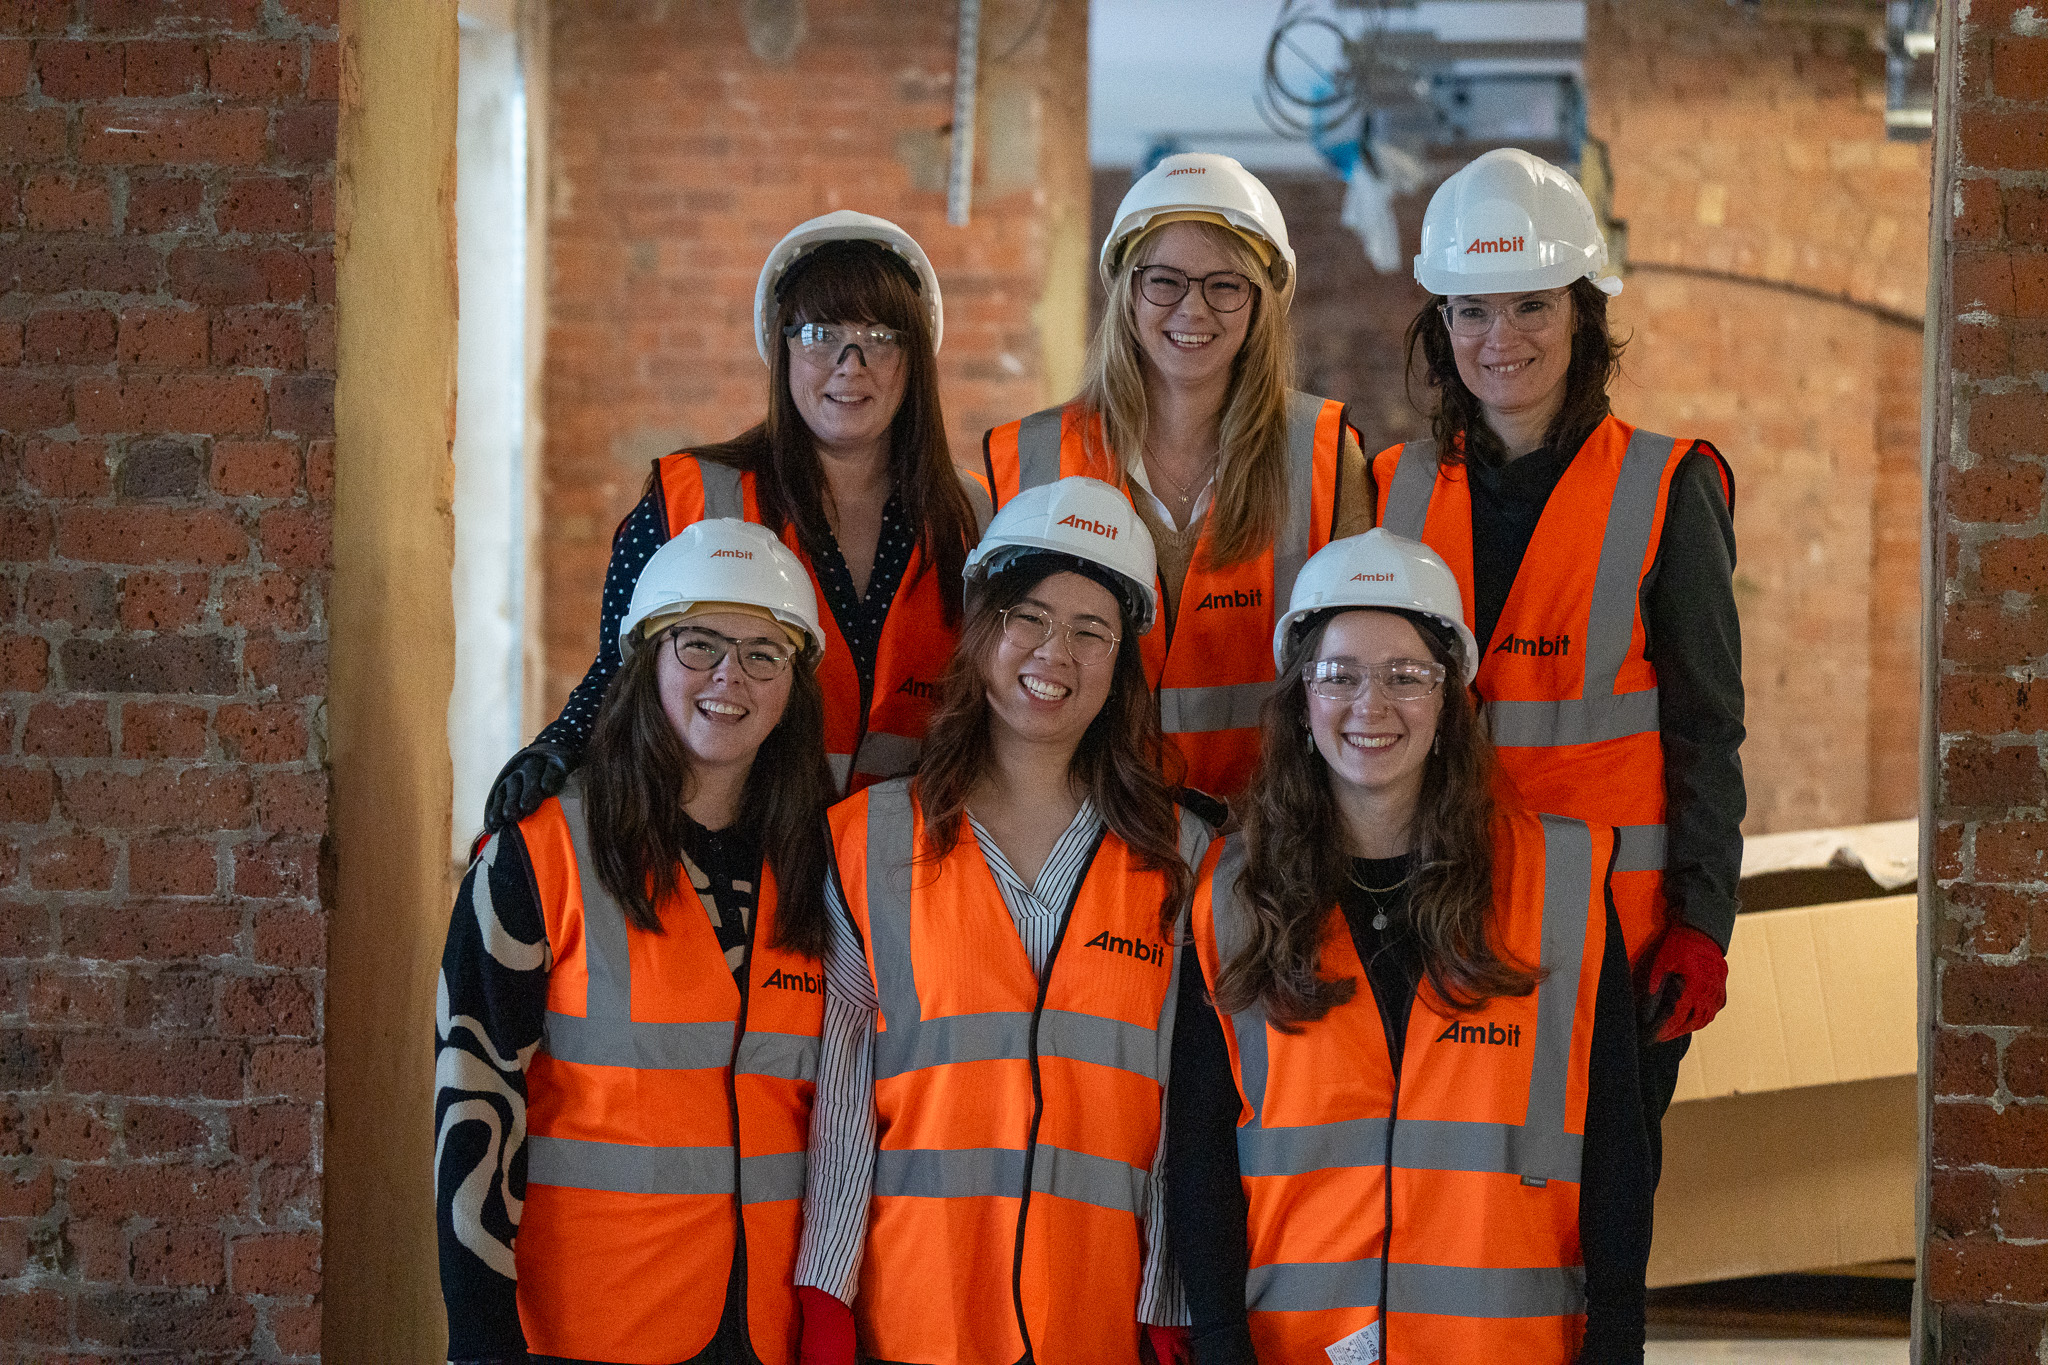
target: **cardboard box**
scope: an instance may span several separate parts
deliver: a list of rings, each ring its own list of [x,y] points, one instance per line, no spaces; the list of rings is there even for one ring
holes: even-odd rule
[[[1918,1171],[1915,897],[1895,896],[1741,915],[1730,944],[1729,1002],[1711,1026],[1694,1036],[1663,1131],[1665,1156],[1649,1282],[1654,1286],[1777,1272],[1816,1270],[1914,1255],[1914,1194]]]

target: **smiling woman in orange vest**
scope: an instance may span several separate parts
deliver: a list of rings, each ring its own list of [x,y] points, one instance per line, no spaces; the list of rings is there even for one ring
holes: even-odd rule
[[[824,1042],[802,1252],[805,1365],[849,1365],[861,1358],[923,1365],[1137,1365],[1146,1325],[1170,1319],[1173,1288],[1165,1269],[1156,1167],[1176,996],[1173,945],[1207,829],[1177,809],[1160,773],[1160,738],[1138,643],[1156,612],[1154,555],[1144,526],[1115,488],[1074,477],[1023,494],[998,513],[967,565],[968,618],[915,779],[881,783],[834,807],[835,874]],[[1150,1328],[1155,1350],[1172,1353],[1175,1330]]]
[[[1293,356],[1287,317],[1295,286],[1295,258],[1278,204],[1265,186],[1227,155],[1188,153],[1169,156],[1131,186],[1098,259],[1108,304],[1088,352],[1083,389],[1072,402],[993,429],[984,440],[987,475],[999,506],[1020,491],[1069,475],[1093,475],[1127,491],[1158,547],[1163,626],[1145,640],[1145,669],[1187,785],[1218,797],[1240,789],[1256,758],[1258,709],[1274,679],[1263,650],[1242,645],[1266,637],[1303,561],[1329,540],[1373,525],[1371,482],[1344,404],[1292,390]]]
[[[952,466],[939,397],[936,358],[944,325],[939,282],[922,248],[895,223],[843,209],[801,224],[773,248],[759,276],[754,305],[755,340],[769,377],[765,420],[727,442],[669,454],[655,461],[645,494],[615,531],[602,606],[599,653],[557,720],[506,764],[487,799],[485,826],[492,831],[531,812],[576,766],[608,680],[620,663],[617,629],[634,581],[653,550],[685,527],[707,517],[741,518],[769,526],[800,557],[823,605],[827,756],[840,793],[913,768],[934,696],[934,683],[958,633],[959,569],[989,511],[986,492]]]
[[[799,1308],[792,1281],[823,1005],[824,883],[829,856],[821,819],[831,795],[818,664],[826,643],[810,581],[800,560],[759,524],[719,518],[697,522],[647,560],[622,621],[623,659],[596,717],[587,763],[532,814],[488,839],[468,872],[451,923],[438,991],[436,1203],[453,1362],[616,1362],[622,1365],[788,1365],[796,1359]]]
[[[1611,828],[1527,811],[1492,793],[1489,749],[1467,689],[1476,655],[1452,574],[1428,548],[1378,530],[1330,545],[1305,565],[1272,646],[1283,682],[1264,712],[1262,762],[1243,798],[1244,829],[1210,850],[1194,899],[1193,940],[1172,1065],[1167,1182],[1172,1243],[1186,1285],[1197,1365],[1325,1361],[1443,1365],[1641,1361],[1652,1184],[1637,1081],[1631,982],[1607,886],[1616,843]]]
[[[1597,216],[1580,185],[1562,170],[1522,150],[1489,151],[1443,182],[1427,209],[1415,277],[1433,295],[1408,328],[1409,370],[1423,369],[1437,396],[1432,438],[1384,450],[1374,461],[1383,526],[1431,545],[1457,573],[1466,619],[1483,645],[1477,685],[1504,773],[1532,809],[1616,825],[1620,846],[1613,891],[1655,1041],[1643,1049],[1643,1083],[1659,1165],[1661,1124],[1691,1032],[1708,1024],[1725,1000],[1725,951],[1734,922],[1746,799],[1738,752],[1744,733],[1739,622],[1733,592],[1733,472],[1706,440],[1655,434],[1614,417],[1607,394],[1622,350],[1607,330],[1607,298],[1619,292]]]

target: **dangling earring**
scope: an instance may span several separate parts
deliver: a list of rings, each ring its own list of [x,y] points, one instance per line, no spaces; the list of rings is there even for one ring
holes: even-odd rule
[[[1304,744],[1304,752],[1312,754],[1315,750],[1315,744],[1312,729],[1305,723],[1302,728],[1302,736]]]

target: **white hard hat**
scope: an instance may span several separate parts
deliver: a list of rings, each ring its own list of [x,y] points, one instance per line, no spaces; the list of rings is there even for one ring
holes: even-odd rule
[[[1414,273],[1419,283],[1434,295],[1512,293],[1558,288],[1587,277],[1608,295],[1620,293],[1622,280],[1604,274],[1608,268],[1608,249],[1594,208],[1579,183],[1562,169],[1525,151],[1511,148],[1486,152],[1445,180],[1436,190],[1426,210]]]
[[[641,571],[618,635],[621,654],[630,658],[642,623],[688,611],[701,603],[732,603],[761,608],[805,636],[805,652],[814,663],[825,652],[814,586],[801,561],[767,527],[737,519],[717,518],[694,522],[654,552]]]
[[[971,599],[989,579],[1026,554],[1045,551],[1069,555],[1109,570],[1127,588],[1122,595],[1137,610],[1139,635],[1149,631],[1157,614],[1156,557],[1152,538],[1128,499],[1111,485],[1091,477],[1071,476],[1021,491],[995,514],[982,538],[964,562],[963,575]]]
[[[1177,214],[1211,214],[1242,232],[1267,244],[1285,265],[1277,271],[1283,308],[1292,300],[1296,259],[1277,200],[1267,187],[1232,157],[1211,153],[1182,153],[1168,156],[1132,185],[1120,203],[1099,257],[1099,271],[1106,288],[1113,282],[1125,244],[1161,216]]]
[[[894,252],[909,264],[917,279],[920,296],[927,309],[934,354],[939,350],[943,329],[943,307],[939,281],[923,249],[906,231],[884,218],[848,210],[838,210],[807,221],[789,232],[770,252],[758,280],[754,304],[754,318],[758,349],[764,363],[772,363],[772,348],[781,341],[773,333],[777,319],[776,287],[789,268],[812,249],[832,241],[871,241]]]
[[[1362,534],[1333,541],[1307,560],[1295,578],[1287,613],[1276,623],[1273,646],[1276,667],[1281,665],[1290,630],[1312,614],[1330,608],[1377,608],[1416,612],[1432,618],[1456,635],[1464,648],[1465,680],[1469,685],[1478,668],[1478,645],[1464,618],[1460,586],[1448,565],[1428,546],[1376,527]]]

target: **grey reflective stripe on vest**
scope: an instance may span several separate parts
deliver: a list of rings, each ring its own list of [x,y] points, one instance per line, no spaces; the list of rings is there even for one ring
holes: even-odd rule
[[[889,782],[868,788],[867,861],[867,911],[884,1026],[873,1036],[874,1077],[879,1080],[935,1065],[984,1060],[1023,1060],[1030,1056],[1032,1014],[1027,1011],[996,1011],[924,1020],[917,991],[910,943],[912,848],[912,819],[907,783]],[[1170,978],[1159,1027],[1149,1028],[1103,1017],[1052,1009],[1039,1012],[1038,1055],[1088,1062],[1127,1071],[1164,1084],[1166,1055],[1160,1039],[1170,1036],[1174,992]]]
[[[815,1081],[821,1046],[819,1038],[803,1035],[763,1032],[750,1032],[742,1036],[733,1064],[735,1075],[755,1075],[802,1082]]]
[[[1529,1094],[1522,1124],[1403,1119],[1394,1125],[1393,1165],[1407,1169],[1497,1172],[1577,1182],[1583,1137],[1565,1131],[1573,1038],[1593,875],[1590,829],[1581,821],[1542,815],[1545,873],[1541,961],[1551,971],[1539,986]],[[1319,1125],[1269,1129],[1263,1124],[1265,1083],[1268,1065],[1266,1026],[1262,1011],[1256,1005],[1231,1017],[1239,1048],[1239,1072],[1255,1118],[1237,1132],[1241,1169],[1245,1175],[1296,1175],[1319,1169],[1376,1166],[1383,1160],[1388,1121],[1378,1116]],[[1234,890],[1243,857],[1241,840],[1233,839],[1219,860],[1213,883],[1219,962],[1227,963],[1245,940],[1246,929]]]
[[[1666,865],[1666,825],[1617,826],[1617,847],[1615,870],[1620,872],[1662,870]]]
[[[1430,1265],[1395,1261],[1387,1270],[1390,1312],[1472,1318],[1566,1317],[1586,1311],[1584,1267],[1484,1268]],[[1313,1311],[1335,1308],[1376,1308],[1381,1262],[1375,1258],[1344,1262],[1275,1264],[1251,1268],[1247,1277],[1247,1302],[1260,1311]]]
[[[1380,524],[1394,534],[1421,541],[1438,470],[1438,463],[1433,441],[1411,441],[1402,446],[1389,488],[1385,515]]]
[[[634,1194],[665,1194],[731,1195],[734,1190],[734,1153],[730,1147],[653,1147],[536,1135],[527,1136],[528,1182],[570,1188]]]
[[[876,1196],[943,1198],[1019,1197],[1024,1179],[1025,1157],[1023,1150],[1003,1148],[883,1150],[877,1151],[873,1186]],[[1031,1162],[1032,1191],[1133,1214],[1143,1209],[1147,1172],[1123,1162],[1040,1143]]]
[[[1678,443],[1672,438],[1637,429],[1627,447],[1607,514],[1586,627],[1584,679],[1580,699],[1554,701],[1491,701],[1485,707],[1494,744],[1504,747],[1546,747],[1588,744],[1656,732],[1661,728],[1657,689],[1616,693],[1617,677],[1631,650],[1644,562],[1649,547],[1664,471]]]
[[[873,778],[888,778],[907,774],[916,768],[921,751],[921,739],[872,730],[863,737],[851,769]]]
[[[1327,400],[1291,389],[1286,396],[1286,452],[1289,498],[1287,512],[1273,545],[1273,578],[1270,599],[1276,614],[1291,596],[1293,584],[1309,552],[1314,486],[1317,423]],[[1275,684],[1268,682],[1179,688],[1163,687],[1158,690],[1161,730],[1173,734],[1200,734],[1257,727],[1260,710]]]
[[[1162,687],[1158,691],[1161,730],[1168,733],[1205,733],[1258,726],[1261,707],[1274,688],[1274,683],[1268,682],[1177,688]]]
[[[1061,477],[1062,408],[1051,408],[1027,416],[1019,422],[1018,443],[1019,491],[1049,484]]]
[[[674,1022],[633,1021],[629,929],[622,910],[599,882],[590,854],[590,839],[581,774],[573,774],[559,796],[575,857],[582,900],[587,984],[585,1017],[549,1012],[544,1017],[544,1048],[559,1061],[650,1070],[732,1068],[738,1073],[809,1082],[816,1076],[820,1044],[816,1037],[767,1032],[741,1034],[735,1050],[736,1024],[730,1021]],[[734,1150],[730,1147],[654,1147],[531,1134],[527,1139],[529,1181],[547,1185],[624,1193],[731,1195],[734,1191]],[[743,1204],[801,1198],[808,1158],[801,1152],[741,1157],[739,1179]]]
[[[705,518],[724,518],[743,519],[745,506],[741,472],[719,462],[697,458],[705,501]],[[682,528],[671,527],[672,533]]]

